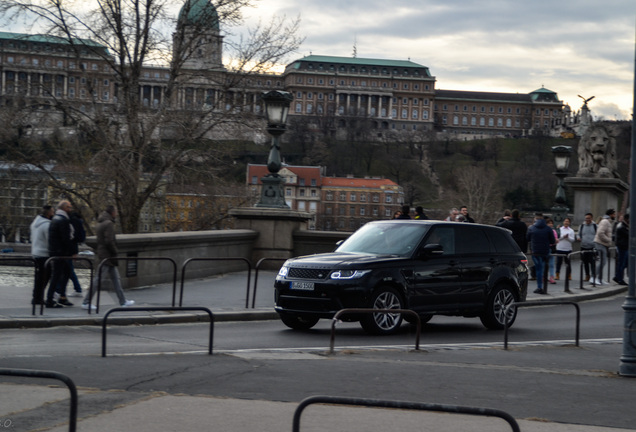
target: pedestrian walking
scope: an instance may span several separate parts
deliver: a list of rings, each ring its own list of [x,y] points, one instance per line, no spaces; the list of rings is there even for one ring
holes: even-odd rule
[[[36,216],[30,226],[31,253],[35,262],[34,285],[32,297],[32,305],[39,305],[44,304],[44,293],[46,286],[50,279],[50,267],[44,265],[49,257],[48,240],[50,223],[55,211],[51,205],[45,205],[42,209],[41,213]]]
[[[67,258],[71,256],[73,252],[73,247],[72,243],[73,235],[73,228],[70,222],[69,214],[72,210],[72,206],[69,201],[64,200],[59,203],[49,226],[49,233],[48,244],[49,254],[51,258],[58,258],[52,261],[53,270],[47,294],[47,298],[45,304],[47,308],[59,308],[73,305],[59,289],[59,287],[65,287],[70,277],[70,268],[68,263],[68,259],[60,259],[63,257]],[[56,292],[59,296],[56,302],[54,297]]]
[[[114,287],[120,306],[125,307],[133,305],[135,301],[126,299],[121,283],[121,279],[118,271],[117,262],[118,251],[116,242],[115,225],[117,214],[117,209],[113,206],[109,204],[99,217],[96,230],[97,250],[97,258],[99,263],[106,259],[101,274],[107,273]],[[91,304],[93,290],[89,290],[83,301],[82,308],[87,310],[97,308]],[[97,288],[100,275],[98,270],[98,274],[93,278],[93,286]]]

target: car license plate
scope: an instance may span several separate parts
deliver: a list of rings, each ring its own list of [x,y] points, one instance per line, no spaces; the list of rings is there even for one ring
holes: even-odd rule
[[[314,282],[292,282],[291,287],[291,289],[300,290],[305,290],[309,291],[314,290]]]

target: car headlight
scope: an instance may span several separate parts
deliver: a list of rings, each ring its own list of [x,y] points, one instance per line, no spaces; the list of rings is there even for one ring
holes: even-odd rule
[[[288,273],[289,269],[287,266],[283,265],[279,270],[278,275],[278,277],[285,278],[286,278]]]
[[[339,280],[344,279],[348,280],[353,279],[357,279],[362,277],[370,272],[372,270],[338,270],[331,273],[330,278]]]

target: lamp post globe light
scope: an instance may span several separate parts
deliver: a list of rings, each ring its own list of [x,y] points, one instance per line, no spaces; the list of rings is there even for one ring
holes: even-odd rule
[[[566,205],[566,198],[564,184],[564,178],[567,177],[570,158],[572,151],[572,147],[568,146],[556,146],[551,148],[555,159],[556,170],[554,174],[558,179],[558,184],[554,202],[556,203],[551,209],[553,222],[557,225],[561,224],[567,216],[569,209]]]
[[[259,207],[289,209],[284,199],[283,190],[284,178],[278,174],[282,165],[280,151],[280,137],[286,130],[286,122],[290,105],[293,99],[292,93],[283,91],[273,90],[262,93],[261,98],[265,106],[265,114],[267,122],[267,131],[272,137],[272,142],[268,159],[267,166],[269,173],[261,179],[262,183],[262,188],[261,197],[255,207]]]

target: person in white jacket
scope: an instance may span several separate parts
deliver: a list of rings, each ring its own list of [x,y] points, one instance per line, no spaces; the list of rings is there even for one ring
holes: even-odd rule
[[[50,266],[46,267],[45,263],[49,257],[48,245],[49,229],[50,223],[55,211],[51,205],[46,205],[42,207],[42,212],[36,216],[30,226],[31,253],[35,261],[35,266],[34,285],[32,303],[34,305],[38,304],[43,304],[44,290],[50,278],[51,273]]]
[[[559,280],[560,276],[560,271],[564,258],[566,263],[566,277],[571,280],[571,271],[569,259],[569,255],[572,251],[574,242],[576,238],[575,232],[571,227],[571,219],[566,217],[563,222],[563,224],[558,230],[559,233],[556,248],[557,257],[556,268],[556,279]]]

